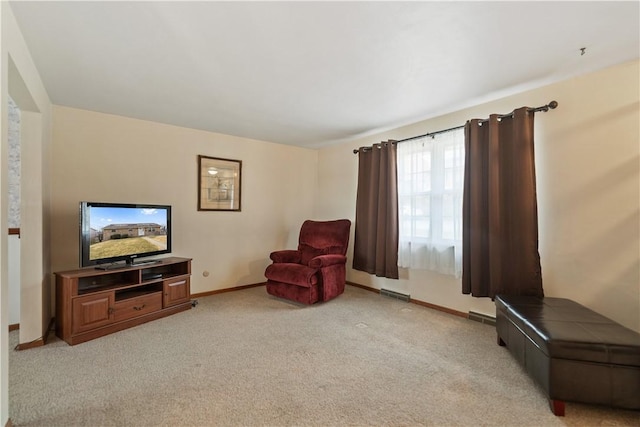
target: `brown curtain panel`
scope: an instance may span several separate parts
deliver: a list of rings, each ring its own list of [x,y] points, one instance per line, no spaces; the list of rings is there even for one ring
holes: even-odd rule
[[[543,296],[540,259],[538,248],[538,229],[536,183],[534,159],[534,113],[524,107],[514,111],[513,115],[505,117],[491,115],[488,121],[472,120],[465,124],[465,169],[463,207],[463,256],[462,293],[479,297],[493,297],[498,294]]]
[[[377,276],[398,279],[398,205],[397,182],[397,145],[392,141],[383,143],[360,149],[358,153],[359,161],[355,227],[355,240],[354,245],[353,268],[357,270],[364,271]]]

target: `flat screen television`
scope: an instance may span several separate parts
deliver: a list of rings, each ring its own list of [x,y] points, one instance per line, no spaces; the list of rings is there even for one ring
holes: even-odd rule
[[[131,265],[144,263],[145,260],[136,261],[141,258],[171,253],[171,205],[112,203],[81,201],[80,206],[80,261],[81,267],[95,266],[106,269],[118,262],[124,262]]]

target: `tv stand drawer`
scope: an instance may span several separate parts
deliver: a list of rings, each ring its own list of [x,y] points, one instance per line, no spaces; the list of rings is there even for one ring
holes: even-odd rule
[[[115,310],[114,314],[116,322],[129,319],[160,310],[162,307],[162,292],[156,292],[149,294],[127,299],[115,303]]]

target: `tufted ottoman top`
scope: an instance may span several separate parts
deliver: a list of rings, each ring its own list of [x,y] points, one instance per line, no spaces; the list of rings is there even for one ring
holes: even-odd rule
[[[498,314],[505,315],[533,341],[547,356],[555,358],[640,367],[640,334],[617,323],[569,299],[560,298],[498,295],[495,299]]]

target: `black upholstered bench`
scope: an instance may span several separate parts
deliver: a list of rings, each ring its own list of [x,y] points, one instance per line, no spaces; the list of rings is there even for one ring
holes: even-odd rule
[[[513,355],[542,388],[548,397],[553,413],[560,416],[564,415],[565,401],[598,404],[627,409],[640,410],[640,334],[625,327],[571,300],[560,298],[541,298],[522,296],[495,296],[498,345],[505,345]]]

